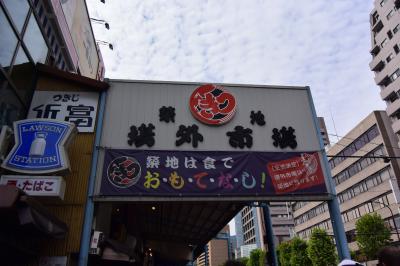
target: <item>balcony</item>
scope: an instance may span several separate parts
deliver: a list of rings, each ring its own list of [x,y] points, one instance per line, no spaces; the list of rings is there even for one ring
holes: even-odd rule
[[[377,44],[375,44],[375,45],[371,50],[370,52],[373,57],[375,57],[380,51],[380,46]]]
[[[376,84],[380,86],[385,86],[385,87],[389,85],[391,83],[391,79],[390,78],[387,74],[385,75],[378,75],[380,74],[376,75],[374,79],[375,79]]]
[[[374,60],[369,64],[372,71],[380,72],[384,67],[385,66],[385,62],[381,60]]]
[[[392,126],[394,133],[400,133],[400,119],[395,121],[392,123]]]
[[[399,112],[400,106],[400,99],[395,100],[394,102],[389,105],[388,106],[386,110],[388,116],[393,116],[398,110]]]
[[[376,33],[379,33],[382,28],[383,28],[383,24],[381,20],[380,19],[377,23],[376,22],[372,28],[372,31]]]
[[[387,99],[390,95],[390,94],[399,90],[400,88],[400,78],[398,78],[393,82],[388,85],[388,86],[381,90],[380,94],[382,99]]]

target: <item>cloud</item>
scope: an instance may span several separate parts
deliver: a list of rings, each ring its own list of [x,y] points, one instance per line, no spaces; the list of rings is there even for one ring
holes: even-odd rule
[[[374,84],[373,73],[369,70],[370,54],[370,37],[369,14],[372,9],[372,0],[332,1],[328,4],[325,0],[281,1],[274,0],[222,1],[106,1],[106,5],[94,0],[89,0],[88,5],[91,16],[104,19],[110,22],[111,30],[107,31],[99,25],[94,25],[95,35],[98,39],[114,43],[114,52],[102,46],[107,78],[188,81],[310,86],[318,115],[325,117],[329,133],[334,133],[330,112],[332,112],[339,135],[344,135],[373,110],[385,108],[384,102],[379,98],[379,88]]]

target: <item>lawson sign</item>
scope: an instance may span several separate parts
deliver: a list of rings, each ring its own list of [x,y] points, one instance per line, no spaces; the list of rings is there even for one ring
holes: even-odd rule
[[[57,172],[69,170],[69,160],[65,148],[70,142],[76,131],[74,123],[56,121],[49,119],[28,119],[14,122],[14,131],[15,145],[1,166],[4,168],[16,172],[32,174],[41,174]]]

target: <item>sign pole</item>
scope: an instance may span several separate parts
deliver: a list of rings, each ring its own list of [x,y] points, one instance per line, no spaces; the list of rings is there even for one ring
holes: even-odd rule
[[[278,266],[278,262],[277,255],[274,243],[274,235],[272,226],[272,222],[270,214],[269,204],[265,202],[262,206],[264,222],[266,229],[267,238],[268,252],[269,261],[271,262],[272,266]]]
[[[102,92],[100,99],[100,106],[97,124],[97,128],[95,138],[90,175],[88,183],[88,191],[86,204],[85,209],[83,225],[81,239],[78,266],[84,266],[88,264],[89,249],[91,237],[91,232],[93,220],[94,210],[94,204],[92,196],[93,196],[95,186],[97,170],[97,162],[99,154],[99,150],[98,148],[100,144],[102,130],[103,128],[103,120],[105,108],[106,92]]]
[[[337,194],[333,195],[332,199],[328,201],[328,205],[329,211],[331,218],[334,235],[336,241],[337,249],[340,261],[341,260],[346,259],[350,259],[350,253],[349,251],[346,237],[343,224],[341,218],[339,206],[336,195]]]
[[[328,201],[328,206],[332,224],[335,239],[338,253],[340,260],[346,259],[350,259],[350,254],[346,237],[343,223],[341,218],[341,214],[336,192],[335,185],[333,181],[323,142],[319,129],[315,107],[312,100],[311,90],[307,86],[309,99],[311,104],[311,110],[313,114],[314,120],[314,127],[319,140],[321,152],[321,158],[323,166],[325,170],[326,176],[326,185],[330,194],[330,198]]]

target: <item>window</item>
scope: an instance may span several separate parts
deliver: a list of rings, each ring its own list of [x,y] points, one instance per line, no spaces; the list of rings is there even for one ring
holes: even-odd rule
[[[383,7],[385,4],[387,0],[383,0],[380,2],[380,6]]]
[[[387,20],[391,20],[389,19],[394,15],[394,11],[392,10],[390,10],[386,17],[387,17]]]
[[[29,5],[26,0],[3,0],[8,12],[9,12],[12,19],[17,28],[18,31],[21,32],[23,26],[27,16],[29,9]],[[6,24],[2,24],[0,25],[4,25]]]
[[[381,45],[382,48],[386,45],[388,41],[386,37],[382,42]]]
[[[374,125],[368,130],[364,133],[352,143],[346,147],[340,152],[332,159],[329,162],[331,169],[332,169],[346,159],[346,158],[342,156],[349,156],[353,154],[362,147],[377,136],[379,135],[379,131],[376,125]]]
[[[14,90],[7,86],[0,89],[0,125],[7,125],[11,127],[14,121],[21,119],[25,116],[26,110],[22,103],[17,96]]]
[[[4,67],[8,67],[12,64],[11,63],[17,44],[18,41],[5,15],[2,10],[1,8],[0,11],[0,37],[1,35],[0,42],[0,64]]]
[[[400,27],[400,24],[397,24],[395,28],[393,28],[393,33],[395,34],[399,31]]]
[[[47,56],[48,49],[38,25],[34,16],[32,15],[30,18],[25,34],[23,39],[35,63],[37,62],[44,63],[45,63]]]
[[[397,69],[394,73],[390,75],[390,79],[393,81],[397,79],[399,77],[400,73],[400,69]]]
[[[392,53],[390,53],[388,57],[387,56],[386,60],[388,64],[394,57],[394,54]]]
[[[396,45],[395,44],[393,48],[394,50],[397,55],[398,54],[400,50],[397,44]]]
[[[391,31],[389,30],[387,33],[387,34],[390,40],[391,38],[392,40],[393,35]]]

